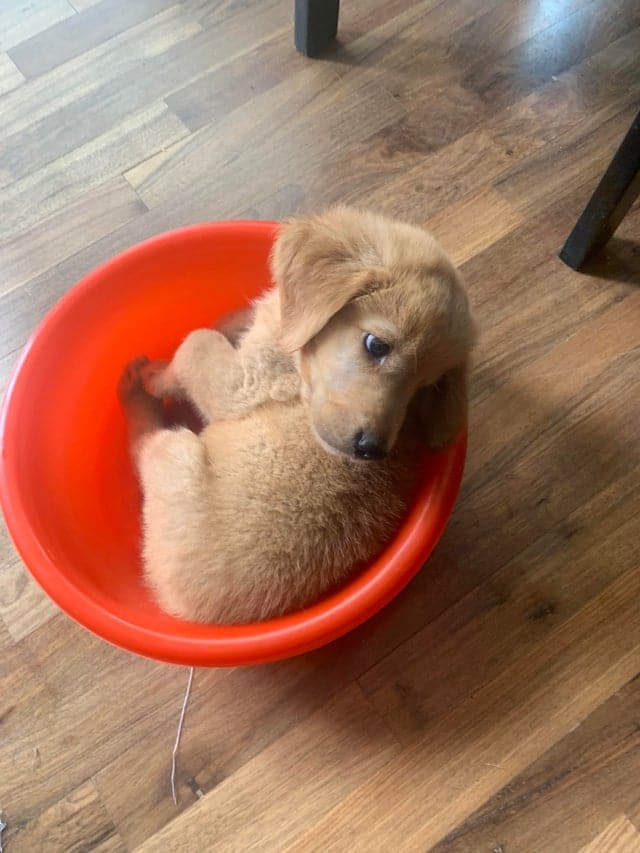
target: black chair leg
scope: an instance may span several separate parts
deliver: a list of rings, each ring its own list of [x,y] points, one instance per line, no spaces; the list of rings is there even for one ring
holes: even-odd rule
[[[573,229],[560,253],[560,258],[570,267],[577,270],[583,265],[587,258],[604,245],[613,234],[629,209],[640,193],[640,114],[639,112],[617,151],[607,170]]]
[[[298,51],[310,57],[316,56],[323,52],[335,38],[337,32],[339,11],[339,0],[295,0],[295,46]]]

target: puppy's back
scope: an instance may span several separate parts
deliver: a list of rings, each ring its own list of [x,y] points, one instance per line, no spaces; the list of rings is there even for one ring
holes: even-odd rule
[[[145,522],[155,528],[146,541],[156,543],[155,553],[146,552],[147,574],[165,608],[180,616],[188,615],[202,621],[239,622],[272,617],[311,604],[324,591],[344,580],[358,564],[373,557],[388,540],[403,514],[416,481],[418,448],[409,441],[399,443],[402,449],[378,464],[359,463],[324,451],[312,436],[307,415],[300,404],[263,406],[243,420],[213,423],[201,436],[208,455],[207,476],[169,506],[147,506]],[[162,583],[157,584],[158,572],[162,571]]]

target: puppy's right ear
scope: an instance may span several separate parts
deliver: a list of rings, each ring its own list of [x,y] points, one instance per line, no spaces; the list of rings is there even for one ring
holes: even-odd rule
[[[355,247],[339,226],[339,216],[334,220],[329,214],[324,216],[296,219],[282,225],[271,254],[271,272],[280,294],[281,327],[280,344],[285,351],[290,352],[300,349],[317,334],[336,313],[355,297],[371,289],[375,278],[375,269],[366,269],[358,257]]]

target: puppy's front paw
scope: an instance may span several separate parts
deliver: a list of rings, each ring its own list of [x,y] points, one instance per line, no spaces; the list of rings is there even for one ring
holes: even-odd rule
[[[143,373],[150,360],[144,356],[140,356],[128,364],[121,375],[118,385],[118,396],[123,409],[128,428],[132,450],[136,451],[143,436],[163,427],[163,404],[146,391],[143,384]]]
[[[144,388],[147,393],[159,399],[166,397],[171,396],[173,390],[170,385],[168,374],[169,361],[160,359],[154,360],[147,359],[145,363],[141,368],[141,380]]]
[[[119,399],[124,409],[127,409],[141,397],[147,396],[143,383],[142,375],[145,367],[150,362],[146,356],[139,356],[127,364],[120,377],[117,390]]]

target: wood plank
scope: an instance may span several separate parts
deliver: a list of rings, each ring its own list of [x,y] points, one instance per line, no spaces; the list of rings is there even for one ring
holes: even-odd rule
[[[592,15],[597,13],[597,7],[588,0],[570,0],[560,3],[549,3],[542,6],[533,7],[525,0],[514,0],[514,2],[500,3],[465,23],[455,30],[455,37],[451,48],[457,59],[467,66],[471,63],[476,67],[479,63],[479,54],[484,55],[485,62],[495,68],[500,68],[498,60],[507,53],[521,48],[520,52],[529,58],[531,51],[530,41],[536,43],[542,34],[580,12]]]
[[[551,427],[544,419],[548,416],[542,407],[546,404],[548,408],[557,412],[557,419],[567,414],[561,407],[574,406],[578,400],[587,400],[589,393],[598,393],[598,386],[602,387],[606,381],[607,374],[619,365],[624,371],[633,360],[638,317],[640,313],[640,294],[632,292],[630,296],[609,304],[606,310],[596,311],[590,321],[582,323],[571,337],[549,350],[539,360],[530,359],[528,364],[499,395],[505,409],[495,413],[497,430],[491,431],[483,421],[489,411],[496,408],[496,402],[488,394],[480,395],[475,406],[478,423],[478,456],[473,456],[468,469],[468,479],[472,488],[477,488],[484,481],[482,472],[488,466],[495,468],[499,461],[498,453],[526,438],[532,431]],[[522,406],[528,396],[530,402],[517,420],[510,419],[506,412],[513,412]],[[533,369],[534,363],[539,372],[536,376]],[[541,395],[537,403],[536,395]]]
[[[11,238],[0,243],[0,265],[3,271],[0,294],[5,293],[34,278],[74,253],[132,220],[145,211],[146,207],[124,179],[119,176],[83,193],[49,217]]]
[[[0,96],[5,94],[19,86],[25,79],[6,53],[0,53]]]
[[[35,172],[11,184],[3,190],[0,211],[2,222],[0,237],[7,238],[27,229],[73,202],[85,192],[95,187],[188,134],[187,129],[168,109],[164,103],[160,102],[132,115],[108,131]]]
[[[556,76],[549,82],[495,114],[485,125],[490,136],[511,151],[517,161],[525,154],[533,153],[562,138],[569,141],[588,136],[605,121],[615,116],[625,107],[637,103],[640,96],[640,28],[635,28],[561,74]]]
[[[419,92],[412,95],[412,108],[407,117],[363,141],[348,147],[307,182],[313,195],[324,203],[344,201],[375,206],[390,213],[419,221],[460,200],[469,193],[508,175],[543,150],[547,157],[550,171],[569,142],[574,144],[569,156],[580,155],[582,139],[592,134],[597,141],[600,125],[616,117],[625,108],[635,109],[640,95],[640,29],[635,29],[540,89],[495,113],[478,111],[479,125],[454,141],[451,129],[444,134],[450,143],[441,150],[429,151],[429,146],[437,148],[431,140],[431,116],[421,123],[415,118],[420,134],[412,128],[413,115],[420,112]],[[423,85],[427,111],[432,103],[431,88],[438,88],[439,80],[431,78]],[[455,81],[447,80],[445,91],[451,91],[456,115],[460,107]],[[592,156],[581,163],[593,173],[597,163]],[[349,168],[350,179],[347,187],[338,178]],[[534,187],[545,198],[544,181]]]
[[[220,217],[231,215],[231,211],[248,207],[255,198],[268,194],[270,187],[290,180],[292,174],[303,175],[311,169],[333,138],[348,140],[375,131],[404,114],[405,110],[394,97],[374,84],[357,85],[358,97],[348,107],[334,101],[325,76],[313,98],[306,85],[308,80],[300,80],[297,88],[277,86],[231,113],[219,123],[207,126],[127,172],[125,176],[149,208],[166,203],[170,198],[181,194],[186,182],[190,187],[190,203],[200,198],[215,206]],[[255,173],[250,185],[245,180],[250,161],[261,163],[261,170]],[[250,150],[241,145],[241,140],[248,131],[253,136]],[[208,167],[203,169],[203,158],[197,153],[204,148],[210,152]],[[227,171],[221,192],[222,170],[231,157],[234,169]],[[287,152],[274,162],[274,151]],[[349,90],[345,83],[345,96]]]
[[[48,623],[22,639],[14,648],[25,663],[7,676],[8,682],[2,684],[2,698],[10,704],[3,720],[3,739],[0,745],[0,772],[3,807],[10,809],[14,825],[23,825],[66,797],[135,742],[143,731],[150,733],[167,718],[167,706],[179,708],[184,686],[183,670],[155,664],[111,647],[91,635],[60,613]]]
[[[180,813],[202,795],[207,795],[263,753],[273,751],[275,742],[299,736],[292,734],[335,697],[349,691],[354,671],[364,671],[373,648],[356,635],[315,654],[265,667],[238,668],[232,671],[197,671],[181,746],[177,779]],[[141,732],[138,740],[101,769],[94,780],[109,811],[116,817],[118,829],[128,846],[134,847],[159,830],[177,815],[176,808],[171,801],[168,782],[170,747],[173,742],[180,697],[178,693],[173,703],[175,713],[167,714],[152,732]],[[186,674],[182,674],[182,685],[186,684]],[[213,718],[216,722],[214,734],[211,725]]]
[[[608,583],[638,563],[640,549],[627,541],[640,505],[640,491],[637,487],[638,471],[636,466],[625,480],[603,490],[584,506],[569,515],[515,559],[505,564],[433,622],[417,633],[359,679],[359,683],[399,738],[409,742],[436,718],[477,690],[506,666],[518,660],[525,650],[532,649],[560,624],[570,619]],[[616,560],[608,565],[607,556],[613,554]],[[447,677],[450,672],[458,673],[455,679]]]
[[[279,221],[296,214],[306,209],[305,202],[305,190],[300,184],[287,184],[281,188],[270,194],[266,198],[258,200],[250,207],[238,214],[240,219],[258,219]]]
[[[398,746],[355,686],[351,686],[319,711],[202,798],[185,813],[136,849],[140,851],[196,850],[204,837],[215,850],[248,850],[267,844],[270,850],[282,849],[287,840],[294,837],[306,823],[320,816],[373,774],[386,766],[398,752]]]
[[[0,187],[31,174],[46,165],[109,132],[118,125],[151,108],[168,90],[167,78],[175,79],[176,68],[166,68],[168,57],[185,42],[191,47],[196,36],[202,31],[200,25],[186,15],[180,6],[174,6],[35,79],[3,98],[0,109],[3,132],[0,142]],[[188,74],[191,68],[186,60],[181,65]]]
[[[12,372],[14,365],[17,360],[20,350],[19,348],[13,351],[9,351],[4,355],[0,357],[0,394],[3,395],[8,381]]]
[[[271,144],[270,151],[286,143],[286,139],[294,135],[299,138],[300,132],[295,125],[289,129],[286,123],[292,115],[295,121],[306,100],[312,100],[317,115],[326,100],[325,89],[335,72],[329,67],[311,66],[297,74],[293,81],[289,80],[287,88],[293,91],[295,82],[296,96],[283,110],[282,91],[285,87],[275,86],[251,100],[246,119],[242,109],[235,110],[229,120],[229,134],[240,134],[243,126],[251,124],[253,138],[259,139],[266,133]],[[227,123],[223,121],[209,128],[208,133],[216,138],[208,140],[206,133],[195,134],[192,146],[176,146],[173,151],[165,152],[140,172],[129,177],[150,206],[158,204],[178,187],[172,187],[171,171],[183,171],[190,158],[190,147],[194,152],[194,167],[198,168],[195,153],[199,146],[211,146],[218,150],[221,166],[230,155],[230,150],[234,150],[234,167],[241,175],[243,166],[237,159],[238,145],[231,140],[227,151]],[[389,38],[390,24],[384,23],[350,45],[351,55],[346,68],[341,71],[340,78],[346,94],[350,90],[378,82],[386,89],[388,84],[387,78],[397,66],[407,62],[406,46],[401,40],[396,44]],[[432,15],[438,12],[442,6],[456,4],[434,4],[430,1],[410,6],[392,21],[396,31],[400,28],[417,39],[424,28],[425,37],[430,37],[432,32]],[[210,116],[210,112],[196,117],[188,106],[184,114],[194,127]],[[467,17],[482,12],[483,6],[461,3]],[[314,140],[302,137],[303,150],[307,150]],[[180,113],[179,98],[177,94],[170,104]],[[283,137],[282,144],[273,138],[274,127]],[[208,176],[196,175],[195,182],[201,186]],[[234,197],[242,190],[234,185],[228,192]],[[291,162],[292,152],[288,150],[290,170],[295,168],[295,161]],[[251,154],[261,158],[263,153],[252,148]],[[367,126],[359,128],[361,136],[366,135]],[[308,161],[313,162],[314,152],[310,149]],[[156,187],[152,186],[150,169],[152,169]],[[204,109],[209,111],[212,107],[205,102]],[[302,160],[302,168],[308,167],[307,161]],[[158,182],[164,183],[164,189],[158,186]],[[342,142],[349,143],[348,135]]]
[[[48,622],[58,611],[29,575],[14,550],[3,524],[0,533],[0,617],[15,643],[20,640],[32,631]]]
[[[618,825],[619,817],[635,794],[628,780],[636,778],[640,769],[640,734],[637,723],[640,706],[640,681],[636,678],[605,702],[574,730],[507,785],[433,849],[433,853],[473,853],[499,846],[506,850],[515,847],[534,853],[558,849],[581,849],[599,835],[603,826]]]
[[[597,131],[568,143],[563,139],[546,146],[537,154],[529,158],[496,183],[496,189],[524,214],[533,215],[552,197],[557,197],[587,183],[591,184],[599,178],[608,161],[600,152],[614,150],[628,128],[637,109],[635,105],[627,106],[617,115],[603,123]]]
[[[290,177],[298,161],[305,172],[327,147],[318,144],[317,133],[310,134],[305,129],[310,121],[315,120],[323,127],[332,127],[335,104],[329,105],[330,95],[326,88],[336,77],[332,66],[308,65],[285,84],[271,87],[249,101],[246,110],[241,105],[221,122],[217,115],[215,124],[203,129],[188,146],[176,146],[128,176],[149,206],[158,205],[179,190],[179,177],[187,167],[195,169],[193,181],[212,196],[217,188],[206,185],[211,176],[196,172],[201,158],[195,155],[200,146],[210,148],[216,157],[216,174],[233,153],[234,173],[228,177],[234,184],[227,189],[227,195],[240,200],[240,209],[247,207],[250,202],[242,203],[242,182],[237,186],[233,177],[243,175],[242,151],[238,160],[238,140],[250,127],[254,143],[250,155],[262,160],[287,144],[287,162]],[[341,70],[340,78],[346,96],[349,91],[386,88],[388,76],[398,64],[407,63],[407,52],[401,41],[397,44],[390,40],[389,33],[400,28],[413,34],[415,29],[430,33],[431,17],[442,5],[427,1],[409,6],[390,23],[386,21],[349,46],[352,54],[345,69]],[[206,98],[203,105],[204,113],[194,115],[194,103],[201,103],[197,89],[194,98],[187,98],[187,107],[181,107],[179,93],[170,99],[171,105],[195,127],[211,117],[211,103]],[[354,115],[348,125],[362,137],[374,132],[376,128]],[[467,18],[482,11],[482,7],[462,3]],[[343,137],[340,128],[333,133],[341,132],[342,144],[349,144],[350,134]],[[294,148],[287,140],[297,139],[300,144]],[[370,117],[371,109],[363,112],[365,117]],[[403,110],[396,114],[396,119],[405,114]],[[283,102],[284,92],[290,99]],[[380,111],[373,107],[376,118]],[[308,158],[299,156],[308,151]],[[318,157],[313,152],[317,144]]]
[[[381,133],[355,145],[311,175],[305,183],[310,198],[318,198],[320,204],[331,204],[339,202],[370,206],[383,212],[412,222],[423,223],[449,205],[461,202],[464,198],[492,183],[512,167],[510,155],[500,146],[496,145],[487,132],[481,129],[465,134],[445,147],[430,154],[414,150],[411,146],[396,148],[393,140],[388,147],[385,139],[388,129],[383,129]],[[347,185],[340,178],[348,167],[350,178]]]
[[[0,339],[3,359],[1,364],[2,370],[3,387],[19,353],[38,323],[57,300],[67,290],[74,279],[65,280],[64,275],[54,268],[43,275],[0,297],[0,303],[4,304],[7,314],[0,310]]]
[[[240,53],[172,92],[166,98],[167,104],[191,131],[198,130],[211,121],[219,122],[222,117],[275,86],[291,74],[300,73],[308,59],[299,54],[290,55],[292,32],[290,24],[256,45],[249,51]]]
[[[636,828],[624,815],[620,816],[603,830],[601,834],[590,843],[581,848],[581,853],[640,853],[640,833]]]
[[[462,264],[517,228],[523,221],[523,217],[498,192],[489,188],[461,200],[449,206],[428,220],[424,224],[438,239],[456,264]]]
[[[267,38],[252,45],[252,50],[240,51],[225,64],[217,64],[208,72],[178,88],[167,97],[168,105],[192,131],[198,129],[211,120],[219,121],[222,116],[284,80],[309,68],[307,59],[292,50],[292,16],[279,14],[285,7],[280,3],[277,16],[272,12],[269,33],[266,26],[260,28]],[[397,29],[399,16],[406,13],[406,0],[383,2],[379,0],[353,0],[340,11],[340,39],[342,44],[351,43],[366,34],[370,38],[372,32],[393,20],[393,24],[386,30]],[[218,27],[220,13],[216,11],[216,4],[205,2],[188,3],[188,8],[204,26],[210,26],[215,19]],[[438,4],[431,0],[420,5],[428,15]],[[193,6],[201,7],[207,13],[203,16]],[[255,21],[251,31],[256,32]],[[362,67],[359,73],[368,73]]]
[[[175,4],[175,0],[139,0],[135,3],[124,4],[118,0],[100,0],[82,13],[64,19],[23,41],[9,51],[10,57],[26,78],[32,78],[43,74],[97,46]]]
[[[45,850],[57,853],[77,849],[97,851],[101,853],[125,853],[126,849],[117,835],[111,821],[99,799],[93,784],[89,780],[63,799],[43,812],[36,818],[16,830],[8,813],[8,826],[6,841],[10,843],[10,850],[19,853],[30,853],[37,850]]]
[[[472,406],[471,441],[469,471],[464,488],[464,513],[455,516],[449,528],[458,574],[470,572],[478,581],[495,569],[497,552],[504,563],[513,558],[535,539],[547,532],[554,521],[561,519],[627,471],[629,466],[627,447],[636,448],[640,437],[637,430],[638,417],[624,389],[637,367],[633,351],[601,363],[595,355],[593,366],[577,371],[576,386],[571,397],[571,380],[563,365],[563,357],[567,350],[561,347],[535,364],[548,382],[542,396],[536,396],[538,385],[532,375],[516,377],[493,396]],[[628,325],[637,324],[639,303],[636,297],[629,305]],[[512,425],[501,428],[510,417],[517,436],[510,441]],[[592,338],[585,345],[598,353],[597,342]],[[596,335],[601,325],[595,319],[590,327]],[[484,422],[483,412],[490,412],[495,421]],[[483,439],[488,430],[494,433],[485,446]],[[614,386],[622,397],[616,401],[612,395]],[[495,454],[488,461],[485,452]]]
[[[640,797],[637,796],[634,790],[633,802],[626,810],[626,811],[630,819],[636,827],[640,830]]]
[[[218,30],[226,39],[233,52],[246,51],[256,44],[255,35],[261,28],[270,33],[286,27],[291,30],[291,12],[281,3],[271,0],[262,4],[263,9],[249,8],[243,3],[197,2],[177,3],[173,0],[143,0],[130,5],[117,0],[97,0],[89,4],[78,6],[80,14],[69,20],[65,21],[26,41],[12,50],[11,55],[18,66],[28,78],[39,76],[130,29],[164,11],[172,9],[182,18],[193,22],[195,34],[205,29]],[[219,41],[208,39],[212,49],[209,59],[211,63],[221,60],[220,52],[215,49]]]
[[[14,645],[13,641],[1,617],[0,618],[0,651],[4,660],[5,656]],[[5,670],[3,666],[3,674]]]
[[[635,568],[622,575],[576,615],[547,636],[544,642],[501,671],[500,675],[443,716],[432,719],[420,738],[352,793],[307,832],[303,832],[286,850],[371,850],[382,836],[389,848],[424,852],[508,781],[567,733],[637,673],[640,662],[640,613],[633,598],[640,592],[640,578]],[[186,822],[184,818],[173,821],[163,838],[178,840]]]
[[[62,20],[76,14],[73,6],[66,0],[18,0],[3,0],[0,10],[0,51],[5,51]]]
[[[85,10],[90,8],[102,0],[69,0],[69,1],[77,12],[81,12]]]
[[[218,122],[221,116],[289,78],[299,74],[311,81],[327,76],[330,69],[310,68],[307,58],[291,52],[291,20],[278,20],[279,29],[275,29],[266,40],[256,45],[250,53],[242,52],[223,65],[219,65],[201,77],[174,91],[166,101],[192,131],[198,129],[214,118]],[[398,66],[406,65],[407,52],[405,42],[397,35],[412,31],[416,26],[432,32],[439,24],[442,28],[441,13],[442,4],[429,0],[417,3],[419,14],[402,0],[384,3],[367,0],[355,0],[342,10],[340,23],[341,43],[346,43],[351,54],[343,62],[339,47],[333,73],[339,73],[341,79],[357,76],[363,83],[377,81],[389,88],[390,75],[400,73]],[[456,1],[447,4],[449,22],[453,16],[453,8],[465,21],[497,0],[486,0],[471,7],[468,3]],[[474,99],[475,107],[481,107],[480,100]],[[388,37],[391,31],[397,34],[393,40]]]
[[[292,13],[288,6],[276,0],[266,0],[258,4],[248,3],[244,0],[182,0],[182,4],[187,12],[199,21],[205,30],[212,30],[228,24],[227,37],[242,50],[256,43],[250,39],[267,26],[273,31],[288,25],[292,27]]]
[[[478,319],[483,330],[477,354],[472,391],[475,401],[481,401],[506,383],[515,370],[547,352],[560,340],[566,339],[584,324],[635,291],[634,282],[640,270],[638,258],[629,253],[615,264],[605,266],[588,277],[573,274],[557,260],[557,228],[565,223],[570,227],[579,211],[584,191],[579,189],[567,196],[564,202],[542,210],[539,216],[528,220],[528,226],[513,232],[462,266],[462,272],[469,286]],[[631,216],[628,223],[630,239],[640,236],[640,217]]]
[[[469,116],[468,130],[530,90],[514,90],[511,98],[497,99],[488,96],[473,83],[479,70],[498,67],[513,54],[530,55],[532,46],[544,39],[544,33],[586,7],[592,16],[598,14],[598,7],[587,0],[571,0],[561,3],[550,3],[532,10],[527,0],[513,0],[509,3],[499,2],[470,3],[460,2],[437,4],[422,21],[408,30],[396,49],[404,52],[405,57],[412,56],[414,43],[419,48],[426,41],[430,48],[419,58],[421,74],[406,73],[407,68],[416,69],[416,57],[396,70],[383,61],[385,80],[390,89],[402,97],[410,97],[419,108],[421,100],[432,101],[437,110],[438,82],[451,94],[450,106],[455,103],[457,108],[449,111],[449,122],[458,110],[458,103],[466,101],[476,103],[476,122]],[[576,64],[589,54],[586,50],[581,58],[578,54],[568,66]],[[510,81],[516,78],[522,69],[515,67],[509,77]],[[423,133],[428,132],[428,121],[418,122]],[[435,84],[436,98],[432,95]]]
[[[505,52],[500,44],[499,51],[485,53],[485,41],[480,34],[470,33],[470,41],[460,40],[460,50],[465,54],[474,43],[479,58],[476,67],[465,76],[465,85],[496,105],[509,103],[541,86],[638,26],[640,17],[637,6],[633,3],[621,2],[606,4],[594,1],[577,7],[572,14],[564,15],[550,26],[543,26],[546,22],[545,14],[536,17],[536,10],[526,9],[524,14],[540,20],[541,26],[523,27],[524,32],[531,35],[521,49],[517,44]]]

